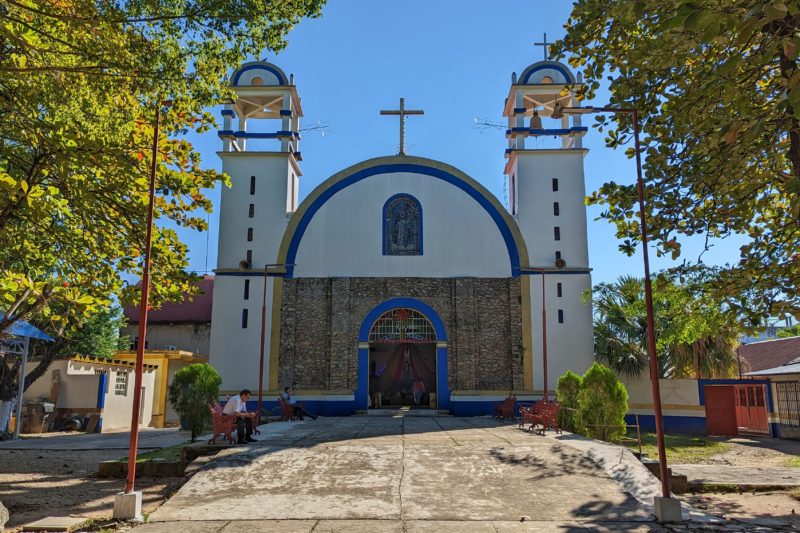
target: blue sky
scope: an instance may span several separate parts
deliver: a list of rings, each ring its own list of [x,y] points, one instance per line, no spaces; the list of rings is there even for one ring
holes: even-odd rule
[[[269,53],[264,57],[295,77],[305,116],[301,126],[308,127],[319,121],[328,123],[328,134],[306,133],[300,143],[303,155],[300,200],[333,173],[362,160],[397,153],[398,118],[379,116],[379,109],[395,109],[401,96],[405,98],[407,107],[424,109],[426,115],[407,119],[407,153],[437,159],[457,167],[479,181],[502,200],[505,139],[501,130],[489,129],[481,132],[472,126],[475,117],[502,122],[503,102],[509,91],[511,72],[520,73],[526,66],[543,58],[542,48],[534,46],[547,31],[549,41],[562,36],[572,2],[552,1],[405,0],[401,3],[370,0],[329,0],[321,18],[304,21],[288,35],[289,46],[278,55]],[[602,209],[589,207],[589,250],[594,282],[610,281],[623,274],[642,275],[641,256],[628,257],[618,252],[613,226],[604,221],[594,221]],[[583,144],[591,150],[585,161],[587,193],[610,179],[627,183],[635,180],[635,165],[621,151],[604,148],[603,134],[591,128]],[[180,234],[190,247],[191,269],[200,272],[215,268],[218,211],[210,214],[210,234],[184,231]],[[220,169],[220,161],[215,152],[222,146],[214,131],[189,137],[202,154],[204,165]],[[708,263],[735,262],[739,251],[733,242],[719,243],[702,257]],[[702,239],[684,243],[685,258],[696,259],[701,250]],[[671,266],[671,261],[651,253],[653,270]],[[590,104],[606,104],[608,95],[603,90]],[[217,209],[220,195],[218,189],[210,193]]]

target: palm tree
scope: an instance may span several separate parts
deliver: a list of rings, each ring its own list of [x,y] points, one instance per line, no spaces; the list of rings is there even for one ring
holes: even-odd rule
[[[739,330],[735,323],[712,302],[684,286],[662,281],[655,285],[653,298],[660,377],[725,377],[733,375],[736,370]],[[615,283],[603,283],[596,286],[592,296],[595,309],[594,328],[596,359],[615,370],[618,374],[634,377],[644,374],[650,365],[647,350],[646,313],[643,279],[623,275]]]

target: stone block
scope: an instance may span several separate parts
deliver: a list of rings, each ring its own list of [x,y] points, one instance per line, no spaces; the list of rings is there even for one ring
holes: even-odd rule
[[[10,515],[8,509],[0,501],[0,532],[4,531],[5,525],[9,519]]]
[[[654,513],[659,523],[678,523],[683,521],[680,500],[670,497],[657,497],[654,498]]]
[[[113,517],[116,519],[130,521],[143,521],[142,508],[142,495],[141,491],[134,491],[130,493],[118,493],[115,497],[114,504]]]
[[[89,520],[82,517],[48,517],[25,525],[21,531],[25,532],[69,532],[76,531],[83,527]]]

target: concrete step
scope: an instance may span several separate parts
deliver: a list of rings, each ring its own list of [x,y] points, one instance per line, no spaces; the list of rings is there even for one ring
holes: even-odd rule
[[[413,416],[419,416],[428,417],[449,415],[449,411],[445,410],[427,409],[413,409],[409,407],[399,407],[401,408],[370,409],[366,411],[357,411],[357,415],[394,417]]]

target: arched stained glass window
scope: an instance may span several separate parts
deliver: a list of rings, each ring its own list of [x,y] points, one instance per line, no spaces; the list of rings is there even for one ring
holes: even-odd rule
[[[370,331],[369,342],[394,343],[428,343],[436,341],[436,332],[430,321],[421,313],[412,309],[401,308],[388,311],[378,318]]]
[[[422,211],[420,203],[412,196],[405,194],[399,194],[392,197],[385,203],[383,211],[383,255],[422,255]]]

